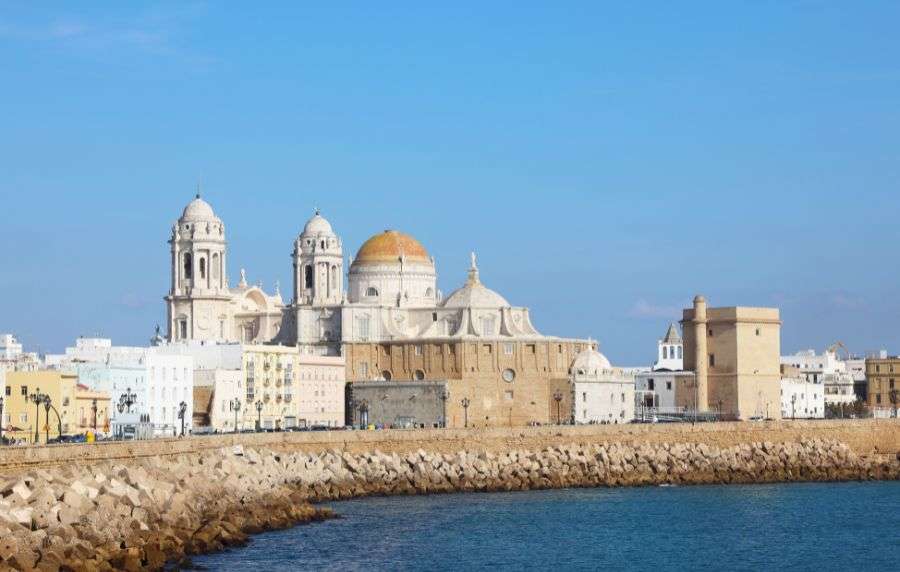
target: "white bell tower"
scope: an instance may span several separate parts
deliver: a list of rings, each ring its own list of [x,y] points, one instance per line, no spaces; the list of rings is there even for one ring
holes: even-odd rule
[[[306,224],[302,232],[296,240],[293,254],[294,266],[294,280],[293,303],[298,306],[325,306],[340,305],[343,295],[343,264],[342,241],[334,232],[329,222],[316,210],[315,214]]]
[[[653,368],[655,370],[662,370],[679,371],[683,370],[683,341],[676,325],[674,323],[670,325],[664,338],[658,341],[658,357],[656,363]]]

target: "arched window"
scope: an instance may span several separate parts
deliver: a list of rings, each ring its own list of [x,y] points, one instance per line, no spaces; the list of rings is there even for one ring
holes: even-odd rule
[[[663,359],[668,359],[668,348],[667,346],[663,346]]]
[[[304,280],[305,288],[309,289],[313,287],[313,270],[312,265],[306,265],[304,271]]]
[[[373,297],[378,296],[378,292],[376,288],[374,287],[368,287],[366,290],[365,295],[371,297]]]
[[[185,253],[183,259],[184,279],[192,279],[192,257],[191,253]]]
[[[206,279],[206,259],[201,257],[200,262],[200,276],[201,280],[202,280]]]
[[[330,282],[330,286],[333,290],[337,288],[337,269],[336,265],[332,265],[331,270]]]
[[[432,288],[430,287],[429,286],[426,290],[425,294],[426,298],[433,298],[434,296],[434,292]]]

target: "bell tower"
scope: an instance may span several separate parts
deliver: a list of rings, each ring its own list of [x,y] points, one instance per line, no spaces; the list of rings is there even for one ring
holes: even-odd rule
[[[340,305],[343,294],[343,264],[342,241],[334,232],[329,222],[316,210],[315,214],[306,224],[302,232],[296,240],[293,254],[294,266],[294,280],[293,303],[298,306],[323,306]]]
[[[186,206],[181,216],[173,226],[169,242],[171,253],[171,290],[166,298],[168,313],[167,339],[171,341],[182,340],[225,340],[227,329],[225,310],[228,302],[227,255],[224,224],[215,214],[211,206],[198,195]]]

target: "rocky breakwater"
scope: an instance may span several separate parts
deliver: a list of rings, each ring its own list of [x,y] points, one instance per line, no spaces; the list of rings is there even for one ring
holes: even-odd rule
[[[172,563],[185,562],[189,555],[210,552],[245,543],[250,534],[328,518],[332,512],[311,506],[293,484],[303,468],[276,455],[232,447],[223,450],[170,457],[139,459],[126,463],[57,467],[15,475],[0,475],[0,570],[155,570]]]
[[[83,468],[74,466],[35,471],[2,480],[0,507],[0,568],[56,570],[159,569],[169,560],[244,542],[248,533],[329,517],[329,511],[312,507],[311,502],[366,496],[441,493],[464,491],[501,491],[574,487],[888,479],[900,479],[900,462],[895,456],[862,457],[837,441],[810,440],[784,443],[747,443],[724,449],[701,444],[574,444],[508,451],[498,454],[471,449],[448,455],[424,451],[385,454],[378,451],[355,454],[337,450],[313,453],[245,449],[239,446],[192,454],[136,460],[127,464],[100,464]]]

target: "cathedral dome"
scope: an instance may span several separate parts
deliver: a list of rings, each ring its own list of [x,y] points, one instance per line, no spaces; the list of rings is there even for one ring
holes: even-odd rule
[[[374,236],[367,240],[359,250],[352,264],[378,264],[399,262],[401,255],[408,262],[431,263],[430,257],[424,246],[413,237],[395,230],[388,230]]]
[[[588,349],[579,353],[575,358],[572,364],[572,368],[575,373],[581,375],[597,373],[600,370],[609,369],[612,367],[608,359],[601,353],[593,349]]]
[[[180,220],[183,222],[218,221],[218,218],[215,214],[211,206],[198,195],[186,206]]]
[[[329,235],[334,235],[332,227],[326,219],[320,215],[318,209],[315,214],[306,224],[301,235],[306,236],[326,234]]]

